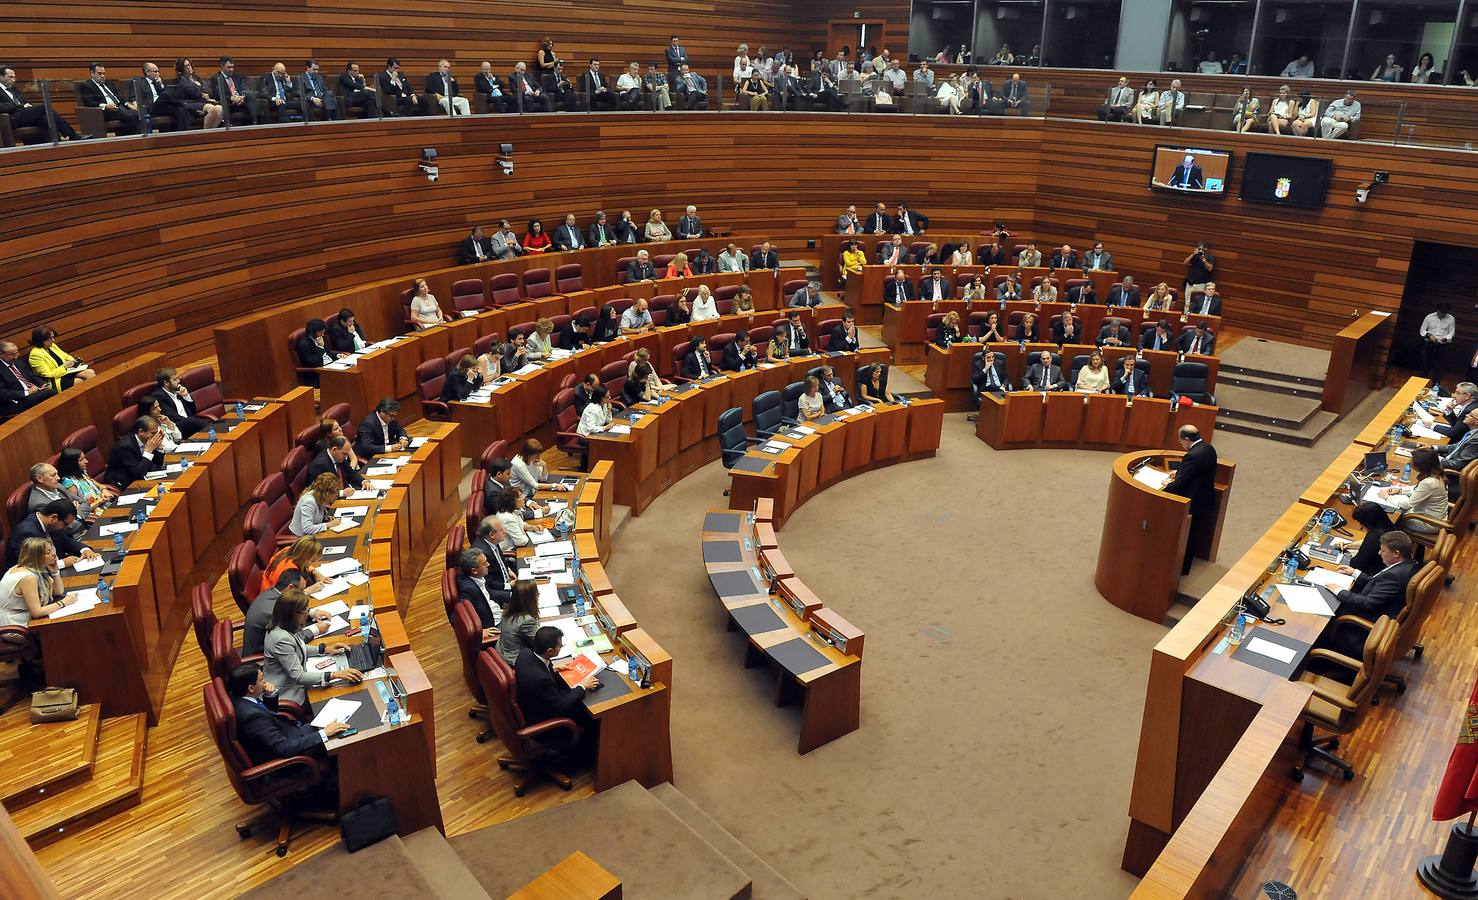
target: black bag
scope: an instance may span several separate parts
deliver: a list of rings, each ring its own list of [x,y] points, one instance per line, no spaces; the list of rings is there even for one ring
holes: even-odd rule
[[[347,850],[352,853],[395,834],[397,830],[393,808],[389,798],[376,798],[364,797],[357,806],[339,816],[341,831]]]

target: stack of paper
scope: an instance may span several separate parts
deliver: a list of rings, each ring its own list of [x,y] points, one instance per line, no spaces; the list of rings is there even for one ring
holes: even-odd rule
[[[1390,502],[1392,498],[1381,496],[1381,492],[1386,486],[1378,484],[1368,487],[1362,497],[1362,500],[1372,502],[1380,506],[1387,511],[1394,511],[1399,508]]]
[[[1146,485],[1155,490],[1161,490],[1171,481],[1171,474],[1144,466],[1135,472],[1134,479],[1139,482]]]
[[[529,363],[514,371],[512,374],[521,376],[530,374],[539,371],[541,367],[536,363]]]
[[[613,424],[606,433],[612,435],[627,435],[631,433],[631,429],[629,425],[623,424]]]
[[[119,506],[130,506],[144,499],[148,496],[148,492],[119,495],[114,503]]]
[[[1324,596],[1316,587],[1300,585],[1278,584],[1277,589],[1285,604],[1295,612],[1329,617],[1335,613]]]
[[[538,594],[538,604],[541,615],[554,610],[561,604],[558,587],[550,583],[541,583],[537,586]]]
[[[558,557],[542,557],[534,559],[528,568],[529,572],[534,575],[547,575],[559,571],[565,567],[565,559]]]
[[[91,559],[77,558],[72,567],[76,573],[82,573],[102,568],[106,563],[102,556],[97,556]]]
[[[349,584],[341,579],[336,578],[307,590],[308,595],[319,601],[349,591]]]
[[[74,600],[61,609],[48,614],[48,619],[57,619],[91,610],[100,602],[95,589],[87,589],[71,593]]]
[[[810,426],[806,425],[796,425],[793,430],[803,435],[808,435],[816,433],[816,430]]]
[[[124,534],[137,531],[139,527],[136,523],[125,521],[102,526],[99,530],[102,536],[111,536],[117,534]]]
[[[410,439],[409,446],[412,449],[417,449],[425,445],[429,441],[429,437],[415,437]]]
[[[349,622],[343,616],[335,615],[329,620],[327,629],[322,636],[326,636],[340,633],[348,630],[349,626]],[[308,593],[312,595],[313,591]]]
[[[1433,428],[1426,425],[1420,422],[1415,422],[1410,429],[1410,433],[1415,437],[1436,440],[1446,440],[1445,436]]]
[[[1355,580],[1355,576],[1344,574],[1320,567],[1315,567],[1310,569],[1304,578],[1314,584],[1322,586],[1332,591],[1348,590],[1352,588]]]
[[[331,526],[329,530],[335,533],[342,533],[359,527],[361,521],[351,518],[345,517],[339,519]]]
[[[368,514],[369,510],[369,506],[349,506],[345,507],[339,507],[334,510],[335,516],[340,518],[355,517],[362,517]]]
[[[346,557],[341,559],[323,563],[319,566],[319,571],[324,577],[333,578],[360,570],[360,564],[358,560],[352,557]]]
[[[345,574],[341,579],[352,586],[358,586],[369,583],[370,578],[366,573],[358,571]]]
[[[345,602],[341,600],[336,600],[314,608],[314,612],[320,612],[330,616],[344,616],[349,612],[349,608]]]
[[[536,530],[526,530],[527,535],[533,545],[542,545],[554,542],[555,538],[553,533],[546,529],[538,529]]]
[[[324,728],[334,722],[348,722],[361,705],[362,701],[344,699],[335,697],[325,701],[311,723],[314,728]]]
[[[551,557],[572,556],[574,552],[573,542],[567,540],[546,543],[536,548],[535,553],[536,557]]]
[[[366,479],[363,483],[364,489],[371,489],[377,491],[385,491],[390,489],[393,485],[393,481],[389,480]]]
[[[207,442],[186,442],[178,445],[176,449],[180,453],[202,453],[209,449],[210,444]]]
[[[369,476],[391,476],[396,475],[397,467],[392,465],[379,465],[379,466],[366,467],[365,474]]]

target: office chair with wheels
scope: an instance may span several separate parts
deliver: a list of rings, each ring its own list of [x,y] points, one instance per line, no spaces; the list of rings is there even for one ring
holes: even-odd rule
[[[1378,689],[1388,672],[1395,654],[1398,626],[1391,618],[1382,615],[1373,625],[1366,639],[1361,660],[1356,660],[1322,647],[1309,651],[1308,658],[1322,660],[1349,670],[1354,676],[1350,685],[1306,671],[1298,679],[1314,691],[1302,715],[1303,727],[1299,741],[1302,761],[1291,770],[1294,781],[1303,781],[1303,770],[1312,758],[1318,758],[1338,766],[1346,781],[1354,779],[1354,769],[1349,761],[1334,755],[1339,743],[1339,736],[1353,732],[1375,701]],[[1316,728],[1332,733],[1330,737],[1316,740],[1313,735]]]
[[[1171,391],[1183,397],[1188,397],[1198,403],[1215,406],[1215,396],[1208,391],[1209,368],[1206,364],[1197,362],[1180,362],[1175,365],[1172,374]]]
[[[471,604],[463,599],[453,605],[451,623],[461,657],[464,682],[475,703],[467,713],[470,719],[488,721],[489,715],[485,694],[477,674],[477,660],[484,647],[480,622]],[[484,743],[495,731],[490,727],[480,732],[476,738],[478,744]]]
[[[782,401],[781,392],[771,390],[757,395],[752,402],[752,413],[756,435],[767,440],[773,437],[783,424]]]
[[[799,411],[798,407],[799,397],[805,393],[807,384],[803,381],[789,383],[783,390],[782,399],[782,422],[789,425],[799,425]]]
[[[748,436],[744,429],[742,408],[736,407],[724,410],[717,419],[717,429],[722,461],[725,468],[731,468],[738,459],[744,455],[749,445],[763,443],[760,439]]]
[[[1442,587],[1445,570],[1434,561],[1428,560],[1408,582],[1405,603],[1394,619],[1397,628],[1396,643],[1392,660],[1404,659],[1409,652],[1418,661],[1422,656],[1425,648],[1419,642],[1424,624]],[[1375,627],[1369,619],[1351,614],[1336,617],[1335,623],[1353,625],[1369,634]],[[1405,677],[1389,671],[1383,679],[1400,693],[1404,693],[1407,685]]]
[[[338,822],[336,813],[304,808],[297,802],[299,795],[318,786],[323,779],[321,764],[309,756],[294,756],[254,765],[237,735],[234,709],[223,679],[214,678],[203,687],[205,713],[210,732],[225,765],[232,786],[243,803],[272,806],[278,817],[276,854],[280,857],[287,855],[293,823],[299,818],[332,823]],[[235,828],[242,839],[249,838],[254,828],[251,823],[238,823]]]
[[[515,783],[514,794],[523,797],[530,785],[541,778],[551,780],[567,792],[574,786],[570,778],[552,767],[551,759],[576,748],[582,733],[580,726],[571,718],[552,719],[530,725],[526,722],[517,702],[513,670],[495,650],[482,650],[477,659],[477,673],[493,728],[509,755],[497,758],[500,769],[517,769],[526,773],[526,777]],[[557,743],[548,740],[558,737]]]
[[[1442,520],[1409,511],[1402,512],[1395,527],[1405,529],[1414,543],[1424,548],[1433,548],[1439,534],[1445,529],[1457,536],[1466,536],[1473,527],[1474,518],[1478,511],[1478,460],[1465,466],[1458,476],[1459,492],[1457,500],[1450,504],[1447,518]],[[1434,527],[1438,531],[1429,533],[1405,528],[1406,522],[1421,522]]]
[[[566,294],[583,290],[583,265],[578,263],[569,263],[558,266],[555,270],[555,293]]]
[[[523,274],[522,279],[523,294],[526,299],[532,300],[553,295],[554,291],[550,268],[539,267],[526,270]]]

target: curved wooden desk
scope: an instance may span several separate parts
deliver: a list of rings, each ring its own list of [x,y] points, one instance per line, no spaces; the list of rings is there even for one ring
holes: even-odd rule
[[[872,410],[830,417],[831,421],[805,423],[810,433],[793,437],[782,432],[774,439],[787,448],[774,454],[753,448],[731,468],[730,509],[751,510],[763,497],[773,501],[773,522],[778,531],[798,507],[816,493],[845,478],[879,467],[934,455],[940,443],[944,406],[938,399],[922,399],[903,404],[877,404]]]
[[[776,675],[776,706],[798,701],[803,705],[798,752],[803,755],[858,728],[860,723],[860,679],[865,635],[822,602],[795,574],[777,546],[772,501],[760,499],[751,510],[710,509],[705,517],[701,541],[704,564],[715,591],[726,611],[728,630],[743,630],[747,639],[745,668],[764,663]]]
[[[1096,589],[1115,606],[1153,622],[1161,622],[1176,598],[1183,556],[1188,540],[1197,559],[1215,560],[1228,499],[1236,464],[1218,459],[1216,477],[1216,513],[1193,535],[1188,498],[1157,490],[1137,480],[1133,474],[1144,465],[1164,472],[1183,457],[1185,452],[1152,450],[1122,454],[1113,463],[1095,578]]]
[[[1170,399],[1138,398],[1131,405],[1123,395],[1068,392],[1041,393],[1020,391],[1001,396],[982,394],[976,436],[996,450],[1035,448],[1067,448],[1105,450],[1133,450],[1174,444],[1179,427],[1187,424],[1196,425],[1203,435],[1213,436],[1217,407],[1184,404],[1172,414]]]

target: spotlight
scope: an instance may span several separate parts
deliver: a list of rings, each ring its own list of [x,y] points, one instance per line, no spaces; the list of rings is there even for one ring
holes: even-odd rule
[[[439,179],[439,168],[436,163],[437,157],[437,151],[433,148],[426,148],[422,150],[421,160],[418,166],[419,171],[423,173],[429,182],[436,183]]]
[[[512,143],[501,143],[500,146],[497,161],[502,171],[505,176],[512,176],[514,172],[513,147]]]

